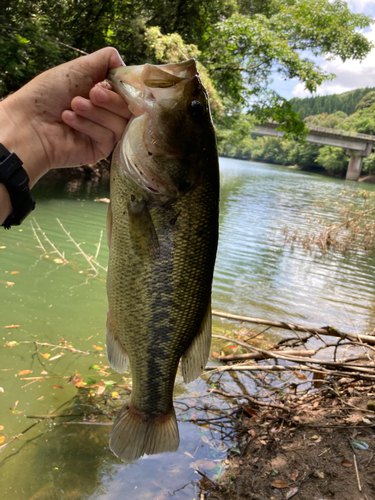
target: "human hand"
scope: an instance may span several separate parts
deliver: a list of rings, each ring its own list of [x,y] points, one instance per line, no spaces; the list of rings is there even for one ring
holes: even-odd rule
[[[51,168],[67,167],[96,162],[100,159],[109,155],[115,143],[120,139],[127,122],[131,115],[123,98],[108,88],[96,84],[105,79],[109,69],[124,65],[115,48],[108,47],[48,70],[35,78],[26,85],[0,103],[0,140],[8,150],[17,154],[23,162],[30,179],[30,187]]]

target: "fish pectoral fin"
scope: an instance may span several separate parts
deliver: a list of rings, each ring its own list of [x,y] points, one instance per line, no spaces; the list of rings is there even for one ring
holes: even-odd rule
[[[133,407],[131,403],[125,405],[120,411],[112,428],[110,440],[110,448],[115,455],[126,463],[130,463],[146,454],[149,455],[160,453],[177,451],[179,444],[179,435],[175,412],[172,405],[170,412],[155,418],[151,418],[142,415],[140,411]]]
[[[160,253],[159,241],[156,232],[152,218],[148,209],[147,204],[144,200],[142,200],[135,203],[128,203],[129,228],[131,245],[133,250],[136,254],[147,255],[151,257],[158,257]]]
[[[111,367],[119,373],[123,373],[128,370],[130,365],[128,356],[127,352],[121,343],[117,335],[116,334],[112,325],[110,312],[108,312],[107,319],[107,332],[106,336],[107,354],[108,359]]]
[[[210,302],[198,333],[187,350],[183,355],[181,359],[181,370],[183,378],[186,383],[190,382],[197,378],[201,374],[205,367],[209,356],[210,351],[212,327],[211,300]]]
[[[112,229],[113,219],[111,206],[111,202],[110,202],[108,207],[107,216],[107,222],[106,226],[107,232],[107,243],[109,248],[111,248]]]

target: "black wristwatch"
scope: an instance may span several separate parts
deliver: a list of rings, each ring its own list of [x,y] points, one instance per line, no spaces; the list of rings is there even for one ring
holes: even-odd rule
[[[31,194],[29,187],[29,179],[28,175],[22,166],[23,163],[15,153],[11,153],[0,143],[0,183],[4,184],[9,194],[13,211],[1,225],[8,229],[14,225],[20,225],[27,216],[35,207],[35,202]]]

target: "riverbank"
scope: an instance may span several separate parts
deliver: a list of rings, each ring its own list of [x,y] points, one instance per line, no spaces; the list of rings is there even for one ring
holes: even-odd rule
[[[237,415],[237,453],[230,456],[226,462],[227,470],[219,480],[213,481],[201,473],[201,499],[220,500],[267,500],[280,499],[308,500],[338,498],[342,500],[369,500],[375,497],[375,463],[373,459],[375,450],[375,418],[374,386],[371,382],[346,378],[333,378],[320,389],[312,389],[312,393],[301,398],[292,394],[286,394],[279,398],[273,398],[267,407],[258,406],[254,403],[243,406]],[[275,405],[283,405],[284,409],[278,409]]]

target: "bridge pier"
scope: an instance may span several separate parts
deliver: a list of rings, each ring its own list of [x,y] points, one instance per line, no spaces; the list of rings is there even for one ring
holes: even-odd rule
[[[360,176],[363,164],[363,157],[364,159],[363,151],[351,150],[347,149],[346,154],[350,156],[349,164],[347,170],[346,176],[346,180],[357,181]]]

